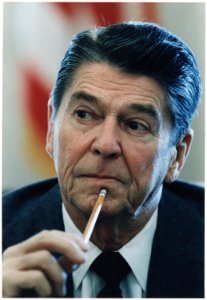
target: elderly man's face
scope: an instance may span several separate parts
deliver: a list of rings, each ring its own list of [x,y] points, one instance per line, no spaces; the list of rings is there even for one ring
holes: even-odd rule
[[[88,215],[91,211],[101,188],[106,188],[108,192],[102,211],[102,215],[116,215],[120,213],[128,214],[135,217],[142,208],[157,205],[158,195],[163,181],[168,173],[175,155],[175,147],[170,147],[169,141],[171,132],[170,119],[167,109],[164,91],[160,85],[152,78],[145,76],[130,75],[122,72],[106,64],[85,64],[80,67],[72,85],[65,93],[56,119],[53,124],[51,120],[48,135],[47,150],[54,158],[62,195],[68,210],[73,214],[82,213]]]

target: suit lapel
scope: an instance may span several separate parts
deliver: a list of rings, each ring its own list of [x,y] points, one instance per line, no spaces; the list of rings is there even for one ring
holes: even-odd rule
[[[203,260],[202,253],[203,247],[202,242],[203,238],[202,234],[197,236],[197,232],[202,232],[202,226],[197,215],[192,213],[189,208],[181,198],[175,196],[168,191],[164,189],[162,198],[159,206],[158,223],[153,243],[152,252],[148,276],[147,291],[147,297],[170,297],[197,297],[203,293],[203,281],[202,277],[203,273]]]

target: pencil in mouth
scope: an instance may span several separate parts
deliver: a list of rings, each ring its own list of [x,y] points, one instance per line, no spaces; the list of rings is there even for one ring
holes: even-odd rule
[[[92,212],[85,229],[83,234],[83,238],[86,244],[89,241],[96,223],[97,220],[103,204],[105,198],[107,194],[107,190],[104,188],[103,187],[100,191],[94,207]]]

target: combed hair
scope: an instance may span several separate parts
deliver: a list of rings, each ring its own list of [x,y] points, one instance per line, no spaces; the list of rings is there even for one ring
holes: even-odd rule
[[[55,85],[51,94],[53,107],[56,113],[57,112],[64,94],[73,82],[76,72],[81,65],[85,63],[106,63],[128,74],[145,75],[156,79],[161,85],[165,91],[167,104],[171,115],[173,131],[172,138],[174,142],[184,134],[190,126],[200,98],[201,88],[201,82],[198,68],[193,54],[189,47],[179,38],[159,25],[153,23],[141,22],[125,22],[105,27],[99,27],[83,31],[74,36],[62,61]]]

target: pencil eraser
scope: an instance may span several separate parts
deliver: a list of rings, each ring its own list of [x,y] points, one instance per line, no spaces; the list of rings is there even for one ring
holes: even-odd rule
[[[99,192],[99,196],[105,197],[107,193],[107,190],[105,189],[101,189],[100,194]]]

